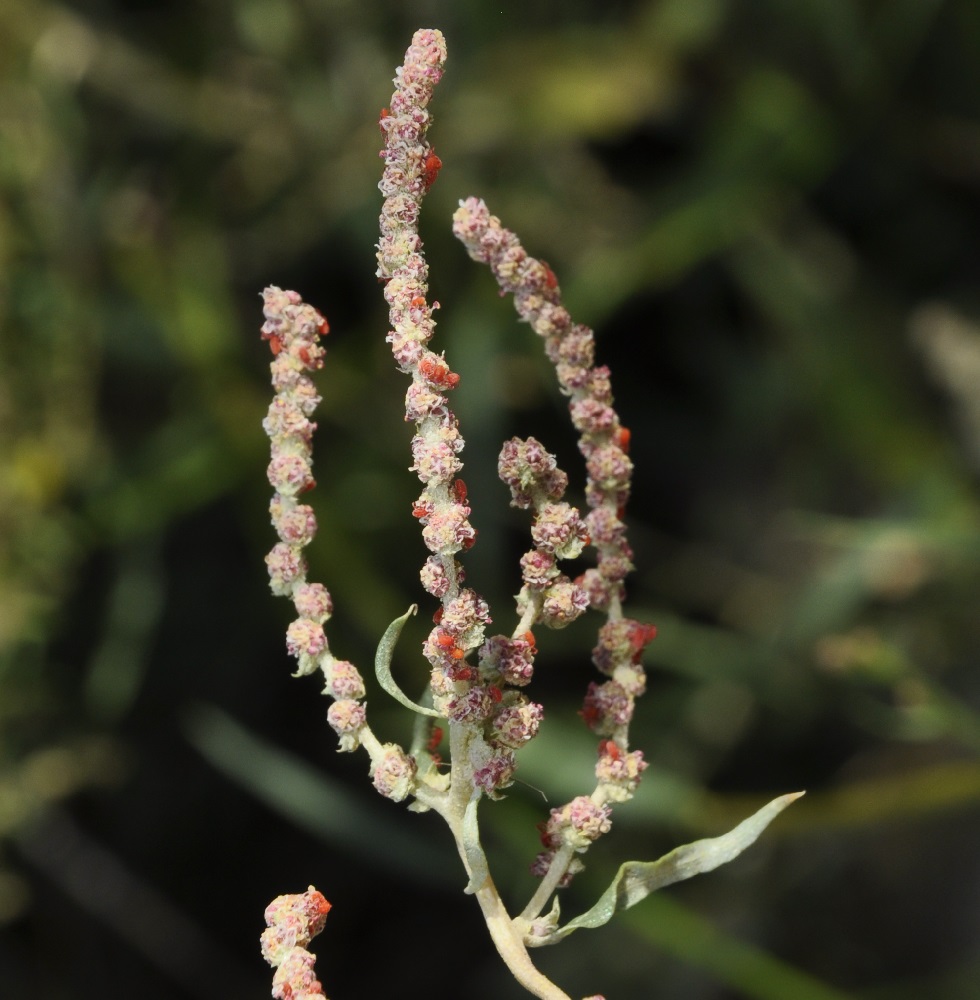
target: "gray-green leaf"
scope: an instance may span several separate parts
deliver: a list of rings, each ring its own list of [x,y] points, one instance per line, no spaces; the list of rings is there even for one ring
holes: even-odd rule
[[[417,605],[413,604],[404,615],[392,622],[386,630],[378,646],[375,658],[375,669],[378,680],[384,690],[402,705],[419,714],[438,718],[442,717],[439,712],[413,702],[399,687],[395,681],[391,672],[391,662],[395,645],[408,618],[418,611]]]
[[[472,894],[480,890],[484,885],[489,877],[489,873],[486,857],[480,843],[477,810],[480,798],[479,792],[470,799],[465,810],[462,823],[461,838],[466,858],[466,862],[470,876],[469,882],[464,891],[468,894]]]
[[[790,804],[805,793],[799,792],[784,795],[772,801],[727,833],[719,837],[704,839],[679,847],[654,862],[627,862],[622,865],[613,881],[594,906],[588,911],[546,937],[526,940],[529,945],[554,944],[578,928],[595,928],[606,924],[617,910],[627,909],[662,887],[714,869],[734,859],[754,842],[774,818]]]

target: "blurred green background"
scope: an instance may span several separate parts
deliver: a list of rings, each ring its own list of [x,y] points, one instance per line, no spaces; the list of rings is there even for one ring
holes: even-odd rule
[[[336,906],[316,949],[329,996],[443,995],[481,1000],[523,996],[496,958],[441,822],[381,800],[368,786],[364,755],[338,756],[315,680],[292,680],[283,640],[290,608],[269,596],[262,555],[272,545],[261,421],[270,394],[259,295],[266,283],[297,289],[331,319],[316,456],[318,533],[311,572],[334,592],[333,650],[367,669],[384,626],[422,595],[408,441],[373,256],[379,206],[378,113],[414,29],[441,27],[450,49],[430,136],[445,165],[422,217],[443,349],[463,380],[454,398],[467,442],[465,475],[481,539],[467,558],[468,581],[490,599],[498,630],[510,631],[526,527],[495,478],[495,454],[505,436],[533,433],[554,449],[580,489],[582,465],[541,347],[449,233],[456,200],[477,193],[555,270],[575,319],[595,326],[638,468],[630,521],[638,569],[630,580],[630,613],[660,626],[632,736],[652,766],[564,900],[566,914],[589,906],[624,859],[650,859],[679,843],[722,831],[776,793],[809,790],[737,864],[656,895],[621,920],[537,956],[572,997],[807,1000],[975,998],[980,977],[980,88],[980,6],[973,0],[526,0],[516,3],[235,0],[6,2],[0,13],[0,993],[46,999],[139,996],[144,1000],[267,996],[271,977],[256,947],[267,902],[315,883]],[[548,807],[589,789],[595,743],[574,714],[593,671],[588,659],[596,619],[542,636],[535,690],[550,710],[509,797],[482,812],[502,891],[518,909],[534,886],[527,872]],[[373,687],[368,710],[381,738],[406,740],[410,723]],[[424,679],[415,620],[395,665],[407,690]]]

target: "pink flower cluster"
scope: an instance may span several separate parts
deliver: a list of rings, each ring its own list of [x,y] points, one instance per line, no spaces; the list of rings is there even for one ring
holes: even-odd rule
[[[328,720],[340,737],[340,750],[356,749],[365,718],[362,701],[365,695],[364,683],[354,664],[332,657],[323,626],[333,612],[331,596],[323,584],[308,581],[303,549],[311,542],[318,528],[313,510],[297,498],[315,485],[312,473],[312,437],[317,425],[309,420],[320,400],[308,373],[322,367],[325,352],[318,340],[330,330],[323,316],[296,293],[271,286],[263,292],[265,321],[261,333],[272,349],[271,374],[275,395],[263,424],[272,449],[268,477],[275,491],[269,508],[279,540],[266,558],[272,592],[292,599],[297,615],[285,634],[287,650],[297,661],[297,677],[321,670],[326,680],[325,692],[337,700],[329,709]]]
[[[380,188],[385,197],[378,254],[379,276],[384,280],[391,329],[387,337],[399,368],[413,378],[405,399],[406,420],[416,423],[411,467],[424,486],[411,511],[422,527],[422,539],[431,554],[419,574],[425,590],[442,602],[422,651],[432,667],[430,684],[434,707],[448,718],[451,726],[468,727],[478,738],[469,740],[470,759],[465,762],[475,785],[490,794],[510,783],[514,768],[513,747],[532,737],[540,720],[540,706],[531,707],[521,695],[501,690],[506,681],[498,670],[480,670],[467,663],[467,656],[484,643],[485,628],[491,620],[486,602],[473,590],[463,586],[464,573],[455,556],[475,543],[465,482],[459,478],[463,440],[447,395],[460,382],[443,357],[427,349],[435,325],[428,300],[427,269],[417,228],[420,202],[435,179],[440,164],[425,136],[430,119],[427,107],[445,59],[445,43],[438,30],[417,31],[396,78],[390,108],[384,110],[380,124],[385,138],[385,169]]]
[[[656,635],[656,628],[622,617],[625,578],[632,568],[632,555],[622,518],[630,492],[632,464],[627,454],[630,436],[614,409],[608,368],[594,365],[594,337],[590,328],[574,323],[562,304],[557,277],[548,265],[528,255],[515,235],[503,227],[480,199],[471,198],[461,202],[454,216],[454,231],[473,259],[489,265],[502,291],[513,294],[517,313],[542,337],[570,409],[587,472],[586,499],[590,511],[583,524],[575,510],[560,502],[567,480],[537,440],[513,440],[504,447],[499,460],[499,476],[511,489],[514,506],[535,508],[536,520],[531,533],[537,547],[522,558],[524,585],[520,598],[524,609],[539,593],[552,597],[541,604],[541,618],[553,625],[589,606],[608,613],[592,658],[609,680],[590,685],[580,714],[593,731],[603,738],[596,774],[598,785],[592,798],[582,797],[553,812],[544,837],[545,849],[531,869],[544,876],[562,845],[573,845],[577,852],[609,828],[607,801],[624,801],[633,795],[645,766],[641,754],[625,752],[636,697],[645,690],[645,676],[640,660],[645,645]],[[556,559],[576,556],[587,540],[598,553],[597,565],[572,582],[558,575]],[[558,884],[565,884],[578,865],[573,862],[565,869]]]
[[[557,466],[556,460],[535,438],[514,438],[504,444],[498,460],[498,475],[511,489],[513,506],[534,509],[535,517],[531,532],[536,547],[522,557],[521,564],[524,587],[518,597],[518,611],[524,616],[530,608],[535,619],[552,628],[561,628],[580,616],[589,607],[589,597],[586,591],[558,570],[558,560],[576,558],[589,540],[587,529],[577,509],[562,501],[568,478]]]
[[[574,323],[561,301],[557,278],[549,266],[527,254],[516,235],[503,227],[481,199],[471,198],[462,201],[454,216],[454,231],[472,258],[489,265],[502,291],[513,294],[517,312],[544,339],[547,356],[554,363],[561,388],[570,397],[569,410],[580,436],[579,447],[585,458],[588,477],[586,496],[591,512],[586,521],[591,541],[598,553],[598,567],[586,571],[581,584],[589,594],[591,607],[601,610],[616,608],[623,597],[623,580],[631,568],[632,555],[621,519],[629,495],[632,464],[628,456],[629,431],[621,425],[614,409],[608,368],[594,365],[594,335],[588,327]]]
[[[262,955],[276,970],[273,981],[272,996],[278,1000],[303,1000],[307,998],[324,999],[324,991],[314,972],[315,956],[306,949],[311,941],[323,928],[332,905],[311,885],[306,893],[278,896],[265,910],[267,928],[261,936]]]

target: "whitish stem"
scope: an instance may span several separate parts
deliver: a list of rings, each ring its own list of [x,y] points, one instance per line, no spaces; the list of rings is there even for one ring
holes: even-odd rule
[[[557,888],[559,883],[565,874],[574,854],[574,848],[564,845],[555,854],[547,872],[542,879],[536,891],[518,919],[521,926],[526,926],[538,917]]]
[[[572,1000],[569,996],[538,970],[532,962],[520,933],[505,909],[494,884],[488,876],[484,886],[479,889],[476,894],[492,939],[501,957],[520,984],[532,994],[542,1000]]]

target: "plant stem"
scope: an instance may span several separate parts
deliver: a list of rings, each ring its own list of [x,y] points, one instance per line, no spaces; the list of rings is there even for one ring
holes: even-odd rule
[[[500,955],[519,983],[532,994],[542,1000],[572,1000],[567,994],[553,983],[534,966],[515,923],[506,911],[490,876],[476,894],[493,941]]]

